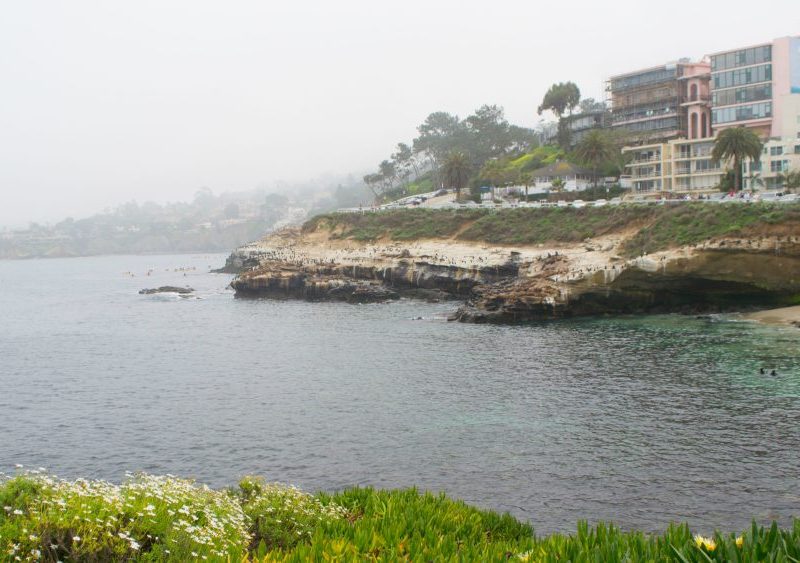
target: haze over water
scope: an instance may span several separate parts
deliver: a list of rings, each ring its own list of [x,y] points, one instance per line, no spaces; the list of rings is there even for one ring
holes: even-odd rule
[[[244,474],[258,474],[310,490],[333,490],[355,484],[440,490],[479,506],[509,511],[532,522],[538,533],[574,529],[577,519],[610,520],[626,528],[658,530],[673,520],[686,520],[698,530],[746,528],[751,518],[787,522],[800,506],[797,477],[800,467],[800,341],[797,330],[678,316],[581,320],[518,326],[463,325],[443,322],[453,305],[409,301],[365,306],[235,299],[226,286],[231,276],[204,273],[222,264],[224,256],[119,256],[41,261],[0,261],[0,351],[3,391],[0,395],[0,471],[10,471],[15,463],[46,467],[60,476],[122,479],[126,470],[193,476],[213,486],[231,485]],[[137,295],[139,288],[191,284],[199,298]],[[758,375],[761,366],[779,369],[777,378]],[[176,267],[196,267],[185,276]]]

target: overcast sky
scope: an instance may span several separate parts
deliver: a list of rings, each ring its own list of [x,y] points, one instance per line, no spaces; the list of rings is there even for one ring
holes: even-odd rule
[[[162,201],[190,200],[198,187],[208,186],[216,192],[247,189],[281,180],[302,180],[328,173],[364,172],[391,153],[396,142],[413,139],[416,127],[431,111],[444,110],[464,116],[485,102],[502,105],[512,123],[534,127],[538,119],[536,108],[551,82],[575,80],[585,97],[602,97],[602,81],[611,74],[800,33],[799,0],[763,1],[756,5],[720,0],[675,0],[660,4],[629,0],[555,2],[446,0],[206,1],[11,0],[0,3],[0,226],[90,214],[131,199]],[[694,21],[690,13],[707,16],[707,21]]]

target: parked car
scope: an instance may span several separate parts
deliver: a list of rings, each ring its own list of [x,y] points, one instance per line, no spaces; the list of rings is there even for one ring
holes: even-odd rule
[[[601,198],[594,201],[593,206],[596,207],[602,207],[608,205],[608,201],[605,199]]]
[[[619,197],[613,197],[609,202],[610,205],[619,205],[622,203],[622,199]]]
[[[582,208],[586,206],[586,202],[582,200],[578,199],[579,200],[574,200],[572,203],[572,207],[577,208]]]

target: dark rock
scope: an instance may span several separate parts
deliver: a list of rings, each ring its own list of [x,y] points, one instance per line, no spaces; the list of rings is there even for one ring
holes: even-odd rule
[[[140,290],[138,293],[143,295],[147,295],[161,293],[166,293],[189,294],[195,291],[193,290],[195,289],[188,287],[166,286],[162,286],[157,288],[148,288]]]

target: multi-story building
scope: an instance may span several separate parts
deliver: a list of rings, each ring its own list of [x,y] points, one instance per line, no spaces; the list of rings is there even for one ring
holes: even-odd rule
[[[741,126],[753,129],[765,142],[764,148],[760,162],[744,162],[743,169],[747,187],[757,188],[763,186],[769,188],[780,187],[783,174],[790,170],[800,171],[800,36],[775,39],[771,42],[722,52],[711,55],[712,128],[716,133],[728,127]]]
[[[684,59],[676,63],[614,77],[609,82],[612,99],[612,127],[625,132],[634,143],[622,150],[633,155],[627,167],[633,189],[638,192],[653,192],[700,189],[713,182],[718,182],[719,168],[710,162],[711,128],[710,103],[710,64],[706,61],[694,62]],[[637,100],[647,102],[637,106]]]
[[[797,115],[798,103],[796,97],[800,92],[800,36],[779,38],[769,43],[718,53],[711,55],[712,89],[712,125],[716,131],[733,126],[744,126],[754,129],[764,138],[780,138],[792,131],[784,131],[786,125],[793,130],[796,124],[785,117]]]
[[[643,144],[663,141],[689,135],[689,124],[693,124],[696,137],[710,136],[710,116],[707,112],[709,97],[708,83],[710,67],[707,62],[690,62],[687,58],[680,61],[625,74],[614,76],[609,79],[607,88],[611,96],[611,128],[624,131],[631,139]],[[705,118],[705,128],[699,120]],[[697,119],[697,123],[691,122],[690,118]]]
[[[780,188],[783,175],[789,170],[800,171],[800,37],[785,37],[763,44],[712,54],[708,63],[689,63],[685,60],[675,65],[675,88],[679,102],[676,110],[673,105],[665,106],[664,111],[675,112],[677,129],[655,125],[640,127],[653,133],[649,136],[633,135],[634,143],[622,150],[633,155],[628,168],[634,190],[640,192],[670,191],[684,193],[696,190],[709,191],[715,189],[723,178],[726,163],[714,163],[710,157],[716,133],[728,127],[741,126],[752,128],[766,142],[760,162],[742,164],[746,188]],[[624,98],[632,89],[629,78],[649,75],[653,69],[611,78],[612,105],[617,99],[621,105],[613,126],[630,128],[628,98]],[[655,121],[661,117],[647,115],[642,120]],[[614,87],[616,79],[618,87],[616,93]]]
[[[586,135],[592,130],[605,128],[609,120],[609,113],[604,108],[592,111],[578,114],[568,117],[568,121],[567,126],[570,133],[569,144],[573,147],[581,142]]]

